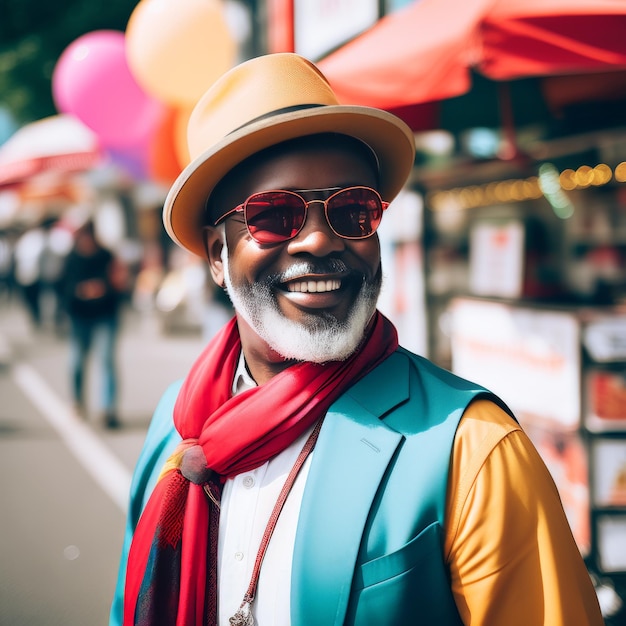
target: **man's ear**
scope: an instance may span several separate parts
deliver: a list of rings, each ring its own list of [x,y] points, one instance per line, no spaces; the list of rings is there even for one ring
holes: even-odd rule
[[[209,265],[209,269],[213,280],[220,287],[224,287],[224,271],[222,257],[222,252],[224,245],[223,237],[225,237],[224,229],[219,227],[205,226],[203,229],[203,240],[206,257]]]

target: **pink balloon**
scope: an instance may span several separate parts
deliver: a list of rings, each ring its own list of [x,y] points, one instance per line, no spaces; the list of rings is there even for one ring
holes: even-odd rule
[[[64,50],[56,64],[52,78],[52,90],[55,103],[60,112],[72,113],[97,134],[104,146],[116,148],[147,144],[165,115],[165,106],[159,101],[149,96],[139,87],[131,73],[126,60],[124,33],[110,30],[101,30],[89,33],[78,38]]]

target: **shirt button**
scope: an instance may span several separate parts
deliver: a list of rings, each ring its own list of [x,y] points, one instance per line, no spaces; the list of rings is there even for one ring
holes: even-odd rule
[[[244,477],[243,482],[243,486],[248,489],[252,488],[254,486],[255,482],[254,478],[249,475]]]
[[[237,551],[234,556],[237,561],[242,561],[244,557],[244,556],[243,552]]]

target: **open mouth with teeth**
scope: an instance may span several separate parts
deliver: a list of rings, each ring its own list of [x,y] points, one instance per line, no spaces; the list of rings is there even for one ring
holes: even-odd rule
[[[308,279],[310,280],[295,281],[287,284],[287,289],[289,292],[308,293],[322,293],[340,290],[341,285],[341,281],[337,279],[318,280]]]
[[[349,288],[351,281],[348,276],[342,277],[334,276],[308,275],[296,277],[281,284],[279,291],[287,301],[298,308],[307,309],[332,309],[343,304],[347,307],[352,300],[348,295],[352,292]]]
[[[295,263],[276,276],[272,285],[280,306],[284,306],[288,312],[292,306],[301,311],[315,311],[319,314],[322,311],[339,315],[347,314],[365,278],[360,272],[347,266],[344,262],[338,259],[325,260],[327,261],[307,262],[302,261]]]

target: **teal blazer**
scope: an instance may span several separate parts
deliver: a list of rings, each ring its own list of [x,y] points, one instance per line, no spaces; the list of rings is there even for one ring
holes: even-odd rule
[[[353,625],[358,626],[395,626],[399,624],[462,625],[451,593],[442,544],[448,473],[454,437],[461,415],[472,400],[485,395],[501,405],[500,401],[480,386],[460,378],[401,348],[346,392],[329,409],[316,446],[304,492],[293,555],[291,613],[291,626]],[[180,439],[172,424],[172,410],[181,382],[169,388],[157,408],[134,474],[124,546],[110,624],[121,625],[125,563],[133,531],[163,464]]]

